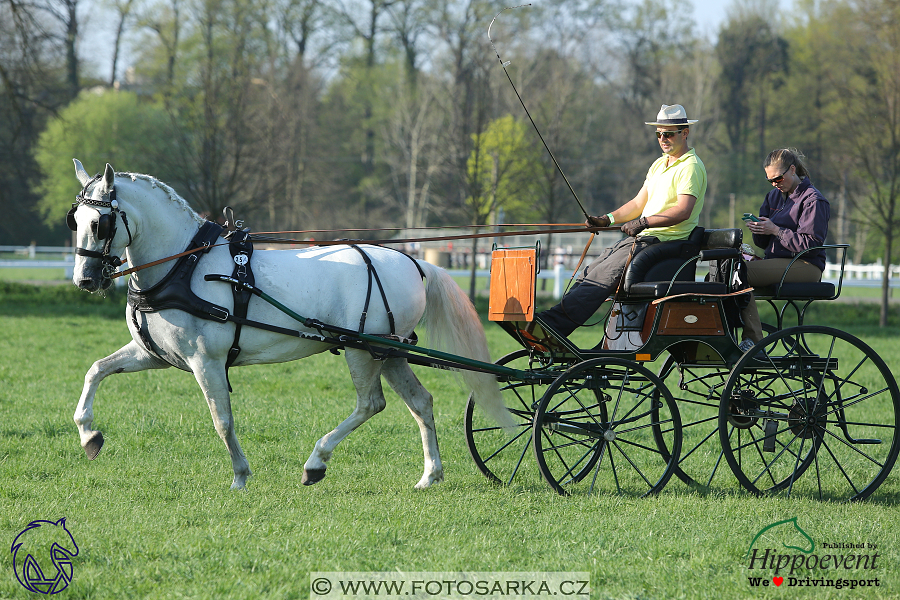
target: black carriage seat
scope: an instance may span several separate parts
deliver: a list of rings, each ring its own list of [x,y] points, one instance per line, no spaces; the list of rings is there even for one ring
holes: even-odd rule
[[[724,229],[706,230],[701,227],[695,227],[687,241],[664,242],[648,248],[637,255],[626,273],[623,289],[626,293],[625,300],[643,300],[681,294],[728,294],[727,284],[718,282],[695,282],[696,264],[697,260],[723,259],[736,257],[734,249],[739,249],[742,242],[742,231],[738,229]],[[715,252],[724,249],[730,252]]]
[[[763,300],[834,300],[840,295],[846,259],[846,252],[849,247],[848,243],[812,247],[796,255],[785,270],[785,277],[794,262],[803,258],[806,253],[816,250],[825,249],[835,249],[841,252],[841,267],[837,287],[834,283],[825,281],[806,283],[798,283],[784,282],[784,275],[781,282],[772,286],[757,287],[754,291],[757,298]]]
[[[699,260],[715,260],[726,261],[739,259],[742,234],[740,230],[707,230],[699,226],[692,231],[688,240],[662,243],[649,247],[637,255],[629,268],[623,288],[627,293],[618,295],[613,310],[616,318],[609,321],[603,348],[610,350],[633,350],[645,344],[652,334],[647,327],[650,316],[656,312],[650,307],[652,300],[684,294],[721,296],[729,293],[728,278],[718,281],[695,281],[696,265]],[[686,332],[672,330],[667,335],[678,335]],[[717,311],[715,316],[710,315],[711,321],[719,322]],[[698,314],[692,306],[692,314]],[[647,279],[640,282],[641,275]]]

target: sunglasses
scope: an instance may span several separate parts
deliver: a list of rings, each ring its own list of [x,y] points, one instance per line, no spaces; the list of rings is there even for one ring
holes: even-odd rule
[[[680,134],[683,130],[676,131],[657,131],[655,136],[659,139],[660,138],[670,139],[676,135],[676,134]]]
[[[787,169],[780,175],[776,177],[771,179],[767,179],[767,181],[771,184],[776,185],[782,182],[786,173],[788,172],[793,165],[789,165]]]

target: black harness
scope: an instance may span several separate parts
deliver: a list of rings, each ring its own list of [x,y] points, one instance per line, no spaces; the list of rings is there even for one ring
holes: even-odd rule
[[[226,358],[226,380],[229,367],[233,365],[241,351],[239,344],[242,326],[245,325],[278,333],[332,343],[336,340],[322,334],[315,336],[276,326],[247,319],[249,303],[252,296],[255,282],[251,267],[253,248],[248,229],[238,229],[225,234],[235,267],[231,277],[215,275],[207,276],[207,280],[225,281],[232,284],[234,307],[231,313],[227,309],[200,298],[191,290],[191,280],[202,255],[206,254],[226,229],[211,220],[203,224],[186,249],[190,253],[178,259],[173,268],[158,283],[144,290],[137,290],[129,280],[127,296],[133,324],[145,349],[165,362],[176,366],[155,350],[147,328],[143,327],[137,318],[138,313],[156,312],[167,309],[181,310],[200,318],[221,322],[230,321],[236,323],[234,340]],[[384,337],[397,338],[393,315],[377,271],[365,251],[355,244],[348,244],[362,256],[367,269],[368,283],[366,298],[359,326],[359,333],[363,333],[374,281],[378,288],[388,316],[390,333]],[[424,274],[417,262],[409,257],[415,265],[424,279]],[[415,343],[414,335],[408,341]],[[337,354],[337,347],[331,350]]]
[[[177,309],[204,319],[225,322],[229,320],[230,314],[228,310],[196,296],[191,289],[191,281],[193,273],[202,255],[206,254],[225,229],[213,221],[207,221],[201,227],[188,246],[187,251],[197,250],[179,258],[171,270],[156,284],[144,290],[138,290],[130,279],[128,283],[127,301],[131,310],[132,322],[146,350],[166,362],[173,364],[154,349],[149,333],[138,321],[138,313],[156,312],[167,309]]]
[[[145,348],[164,361],[169,362],[154,349],[148,332],[137,320],[137,313],[155,312],[166,309],[178,309],[204,319],[222,322],[231,321],[236,323],[234,339],[226,360],[226,378],[228,369],[236,360],[240,352],[239,341],[243,324],[252,323],[246,319],[251,294],[240,283],[254,284],[254,278],[249,264],[253,249],[247,230],[237,230],[228,234],[229,246],[235,265],[232,277],[236,284],[232,286],[234,301],[233,312],[199,297],[191,290],[191,280],[195,269],[202,255],[207,253],[225,229],[213,221],[206,221],[188,246],[187,251],[197,250],[180,258],[164,278],[146,290],[137,290],[129,280],[128,289],[128,304],[131,308],[133,323]]]

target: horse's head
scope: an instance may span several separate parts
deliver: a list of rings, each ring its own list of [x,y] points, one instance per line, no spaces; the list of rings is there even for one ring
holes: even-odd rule
[[[111,275],[122,262],[119,256],[132,241],[131,231],[125,213],[119,209],[115,188],[115,173],[111,165],[107,164],[104,173],[91,178],[78,160],[74,160],[76,175],[83,187],[67,215],[66,221],[69,228],[77,233],[76,262],[72,282],[80,288],[92,292],[110,287],[112,280]],[[117,225],[119,221],[125,225],[125,231],[120,231]]]

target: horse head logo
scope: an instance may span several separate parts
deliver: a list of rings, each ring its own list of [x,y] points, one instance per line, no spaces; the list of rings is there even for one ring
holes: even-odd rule
[[[67,587],[73,576],[72,558],[78,555],[79,550],[70,532],[66,529],[64,517],[56,522],[41,520],[31,522],[14,540],[11,549],[16,577],[22,586],[32,592],[44,594],[56,594]]]
[[[754,547],[759,539],[764,536],[764,540],[770,540],[773,542],[780,543],[784,548],[796,550],[805,554],[811,554],[815,549],[815,544],[813,540],[797,523],[797,517],[780,521],[771,524],[765,527],[758,532],[751,543],[745,556],[749,556]]]

